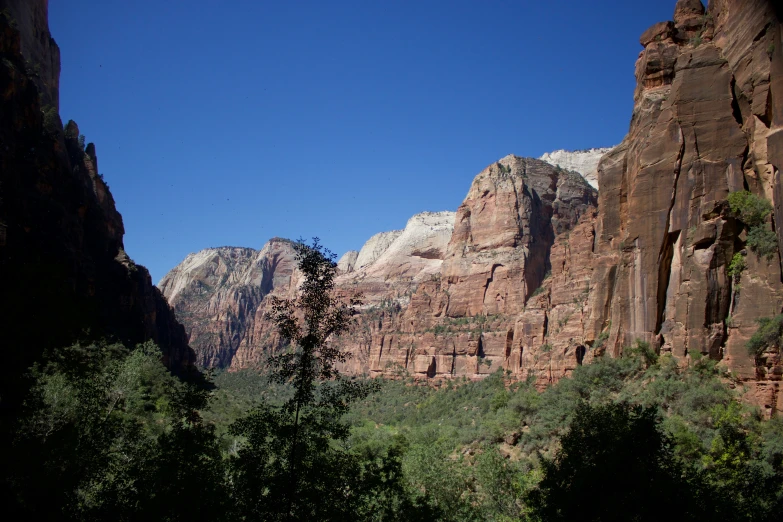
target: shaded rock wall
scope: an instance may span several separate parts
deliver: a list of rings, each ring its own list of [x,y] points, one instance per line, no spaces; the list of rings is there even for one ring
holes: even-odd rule
[[[64,130],[56,111],[45,106],[56,103],[59,52],[48,31],[45,0],[19,1],[1,0],[0,5],[0,173],[0,325],[3,365],[0,392],[2,408],[12,408],[23,389],[22,374],[44,350],[102,336],[131,344],[151,339],[162,347],[166,364],[175,371],[187,371],[195,359],[182,326],[178,323],[160,292],[152,284],[147,269],[133,263],[123,250],[123,222],[106,183],[98,173],[95,147],[91,144],[85,148],[78,142],[79,128],[71,121]],[[33,72],[28,63],[36,59],[42,67]]]

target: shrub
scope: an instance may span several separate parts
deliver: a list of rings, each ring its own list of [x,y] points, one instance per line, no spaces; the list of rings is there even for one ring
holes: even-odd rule
[[[43,107],[42,106],[41,111],[43,115],[43,124],[46,131],[50,133],[54,133],[61,129],[57,110],[53,106],[47,105]]]
[[[760,256],[762,256],[769,260],[774,256],[778,249],[777,237],[775,233],[764,225],[758,225],[750,228],[747,239],[747,243],[753,252]]]
[[[732,212],[744,223],[749,227],[747,242],[748,246],[758,255],[771,259],[778,248],[776,234],[766,226],[766,220],[773,210],[770,202],[747,191],[740,191],[729,194],[728,201]]]
[[[757,330],[746,344],[748,351],[751,355],[758,356],[769,348],[780,349],[783,335],[783,313],[771,318],[767,317],[758,319],[759,328]]]
[[[747,191],[740,191],[729,194],[728,201],[732,212],[742,221],[750,227],[760,226],[764,224],[766,219],[772,211],[772,206],[768,201]]]
[[[507,174],[511,173],[511,169],[512,170],[510,166],[504,165],[500,163],[497,163],[498,166],[500,171],[503,173]]]
[[[632,347],[628,348],[629,355],[639,357],[642,359],[647,367],[651,366],[657,363],[658,359],[658,354],[651,346],[649,342],[644,341],[637,339]]]
[[[734,254],[728,268],[728,274],[734,281],[736,283],[738,282],[741,274],[746,268],[746,264],[744,256],[739,252]]]

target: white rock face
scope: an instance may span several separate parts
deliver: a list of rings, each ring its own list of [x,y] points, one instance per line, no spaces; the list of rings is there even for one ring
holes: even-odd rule
[[[607,148],[597,148],[581,151],[574,151],[558,150],[543,154],[539,159],[553,165],[558,166],[564,169],[574,171],[582,175],[588,182],[588,183],[598,190],[597,167],[601,157],[612,149],[612,147]]]
[[[411,292],[421,281],[426,280],[439,271],[454,228],[455,212],[423,212],[410,218],[404,230],[393,232],[391,236],[378,234],[366,243],[372,247],[371,241],[393,237],[393,241],[386,246],[381,254],[369,264],[363,266],[357,261],[354,270],[338,277],[338,286],[361,291],[366,308],[379,304],[382,300],[391,298],[402,305],[406,304]]]
[[[241,260],[238,264],[245,265],[249,264],[258,251],[248,248],[220,247],[218,248],[208,248],[198,252],[189,254],[182,262],[171,270],[158,282],[157,286],[172,305],[176,303],[178,296],[196,279],[218,278],[229,270],[224,260],[232,258]]]
[[[425,212],[417,214],[410,218],[404,230],[374,263],[367,268],[367,272],[385,272],[390,268],[405,265],[417,266],[415,278],[419,279],[424,275],[436,272],[442,261],[453,231],[456,213],[448,211],[440,212]]]
[[[271,259],[284,257],[287,265],[293,263],[293,250],[290,241],[277,239],[268,241],[261,250],[242,247],[226,247],[208,248],[198,252],[189,254],[182,262],[166,274],[157,285],[172,306],[176,307],[178,299],[182,292],[190,288],[194,282],[204,282],[212,289],[211,294],[219,294],[221,289],[239,286],[258,287],[262,292],[267,293],[275,288],[288,285],[290,280],[290,270],[284,275],[270,265],[278,266],[279,262]]]
[[[374,235],[366,242],[359,252],[354,267],[357,270],[370,265],[381,256],[398,237],[402,234],[403,230],[394,230],[396,231],[382,232]]]
[[[293,242],[279,238],[273,238],[260,250],[232,247],[209,248],[190,255],[161,279],[158,286],[173,308],[180,322],[184,325],[189,338],[189,343],[196,353],[198,364],[207,367],[247,366],[255,362],[263,350],[276,348],[278,341],[274,336],[275,329],[268,326],[264,316],[269,294],[287,298],[296,290],[298,273]]]
[[[339,260],[337,264],[338,271],[341,273],[348,273],[354,270],[359,253],[359,252],[354,250],[350,250],[343,255]]]

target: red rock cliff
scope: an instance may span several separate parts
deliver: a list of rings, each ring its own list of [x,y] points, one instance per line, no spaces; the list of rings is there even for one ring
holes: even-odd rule
[[[745,188],[780,205],[779,162],[768,151],[780,118],[773,113],[782,100],[774,64],[780,60],[780,24],[771,2],[760,0],[713,0],[706,11],[698,0],[680,0],[676,5],[673,21],[656,24],[641,36],[642,51],[636,65],[637,86],[630,131],[620,146],[603,158],[599,167],[599,213],[596,225],[596,271],[592,283],[590,314],[585,337],[591,343],[608,327],[607,351],[616,356],[635,339],[647,340],[663,351],[684,359],[696,352],[724,360],[731,372],[757,389],[760,401],[770,409],[779,408],[777,368],[758,368],[743,346],[756,327],[755,319],[780,313],[783,294],[779,254],[768,260],[749,252],[739,293],[727,272],[733,254],[745,251],[745,235],[725,204],[729,193]]]
[[[748,385],[752,398],[772,412],[783,408],[779,383],[783,370],[776,356],[749,357],[744,345],[756,327],[755,319],[780,313],[783,301],[780,255],[758,256],[747,248],[747,233],[726,202],[730,192],[746,189],[773,202],[776,210],[766,225],[783,238],[777,219],[783,206],[780,170],[783,159],[783,50],[779,7],[766,0],[714,0],[707,9],[697,0],[680,0],[674,7],[673,20],[656,24],[642,34],[630,128],[622,143],[607,153],[599,163],[599,196],[579,177],[536,160],[508,156],[479,173],[453,220],[453,230],[447,242],[445,228],[421,241],[428,246],[417,249],[400,246],[406,231],[376,235],[362,251],[343,260],[340,282],[346,289],[360,288],[368,298],[356,332],[339,342],[355,354],[346,370],[389,375],[403,370],[424,378],[479,377],[502,368],[522,378],[533,377],[543,387],[599,354],[618,356],[638,338],[688,364],[696,352],[722,361],[735,377]],[[747,265],[738,283],[727,273],[730,260],[739,252]],[[256,344],[245,344],[251,354],[271,349],[256,335]],[[254,356],[231,361],[237,367],[261,359]]]

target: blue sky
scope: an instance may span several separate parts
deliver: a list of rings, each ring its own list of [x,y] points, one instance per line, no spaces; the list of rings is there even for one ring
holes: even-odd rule
[[[653,23],[672,18],[675,0],[627,1],[583,0],[517,1],[272,1],[217,0],[51,0],[49,26],[62,51],[61,117],[76,120],[88,140],[96,143],[99,163],[125,221],[125,248],[135,261],[149,267],[154,283],[189,253],[214,245],[261,247],[270,237],[316,237],[338,254],[360,247],[374,232],[402,228],[410,216],[421,211],[456,210],[478,171],[509,153],[532,157],[557,148],[576,149],[614,145],[622,139],[630,121],[639,35]]]

